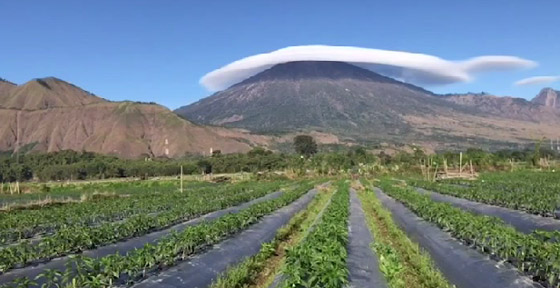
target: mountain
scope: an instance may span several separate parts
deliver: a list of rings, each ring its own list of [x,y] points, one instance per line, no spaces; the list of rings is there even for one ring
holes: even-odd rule
[[[8,94],[13,88],[17,87],[17,85],[4,79],[0,78],[0,101],[4,102],[4,99],[1,97],[6,96],[6,98]]]
[[[540,91],[540,92],[535,98],[530,101],[533,103],[560,110],[560,91],[553,90],[552,88],[545,88]]]
[[[35,79],[20,86],[14,86],[7,90],[4,96],[2,103],[0,103],[0,107],[11,109],[31,110],[35,110],[60,107],[71,107],[104,102],[104,100],[69,83],[53,77],[39,79]]]
[[[175,112],[194,122],[244,128],[257,132],[280,133],[299,131],[318,131],[335,135],[346,141],[364,143],[376,142],[415,143],[440,148],[474,146],[511,147],[511,143],[527,143],[543,136],[555,137],[559,134],[560,114],[524,100],[470,95],[440,96],[416,86],[398,81],[350,64],[341,62],[302,61],[278,64],[241,82],[190,105],[179,108]],[[534,115],[542,112],[547,115]]]
[[[266,140],[242,131],[196,125],[178,116],[168,109],[160,105],[131,102],[111,102],[85,91],[78,87],[59,79],[50,77],[30,81],[22,85],[16,85],[4,80],[0,81],[0,150],[7,151],[21,150],[44,151],[54,151],[70,149],[79,151],[83,150],[132,158],[142,156],[180,156],[186,153],[207,153],[211,147],[215,150],[220,149],[224,153],[248,151],[255,142],[263,144]]]
[[[538,123],[547,123],[552,124],[559,123],[559,116],[558,112],[535,101],[527,101],[527,99],[504,96],[497,96],[485,93],[467,93],[465,94],[460,94],[442,95],[445,100],[461,105],[474,108],[476,112],[482,112],[490,115],[508,119],[526,121]]]

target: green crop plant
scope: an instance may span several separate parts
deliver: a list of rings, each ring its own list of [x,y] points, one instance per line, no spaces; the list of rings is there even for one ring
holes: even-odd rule
[[[230,236],[255,223],[262,217],[294,201],[310,189],[314,185],[310,183],[303,183],[298,187],[287,191],[278,198],[255,204],[250,207],[235,214],[228,214],[215,220],[188,227],[181,232],[170,234],[162,238],[155,244],[147,244],[143,247],[132,251],[125,255],[117,254],[109,255],[98,259],[81,256],[74,257],[68,263],[66,271],[59,271],[63,276],[58,282],[48,284],[75,287],[106,287],[130,284],[139,281],[155,272],[172,266],[204,248],[223,240]],[[4,287],[23,287],[16,283],[10,283]]]
[[[348,229],[347,225],[349,212],[349,186],[347,182],[340,182],[330,204],[326,209],[320,221],[301,244],[287,251],[286,262],[284,273],[285,279],[280,287],[320,287],[327,288],[342,287],[348,283],[348,271],[346,263],[347,252],[346,247],[348,240]]]
[[[378,256],[380,269],[384,276],[390,288],[403,288],[407,287],[430,288],[448,288],[452,287],[441,273],[432,262],[428,254],[422,251],[419,246],[408,238],[405,232],[403,232],[393,220],[390,212],[384,208],[371,189],[371,183],[364,179],[360,180],[365,188],[359,189],[357,191],[363,207],[366,221],[375,241],[372,248]]]
[[[268,243],[263,243],[259,252],[255,255],[247,258],[240,263],[231,267],[219,276],[210,288],[239,288],[252,287],[264,285],[267,287],[265,283],[273,280],[275,273],[280,270],[285,260],[283,251],[287,248],[295,246],[303,239],[306,232],[331,198],[333,193],[333,189],[328,189],[325,191],[320,191],[314,198],[307,208],[293,216],[289,223],[278,230],[273,240]],[[262,283],[256,283],[260,280]]]
[[[483,174],[481,178],[475,181],[455,180],[448,180],[441,183],[418,180],[411,180],[407,181],[410,185],[420,187],[438,192],[444,194],[467,199],[474,201],[528,212],[534,214],[550,217],[560,217],[560,173],[556,172],[534,172],[522,171],[524,172],[504,173],[491,173]]]
[[[280,188],[280,182],[260,183],[249,182],[238,185],[227,186],[212,192],[204,189],[190,197],[183,195],[161,195],[160,201],[168,206],[166,210],[156,214],[144,214],[134,215],[118,222],[110,222],[95,226],[83,225],[63,226],[55,234],[41,238],[38,243],[32,243],[28,241],[23,241],[6,247],[0,250],[0,272],[4,272],[15,267],[27,264],[39,260],[46,260],[60,256],[79,252],[134,237],[140,236],[152,231],[164,228],[169,226],[204,214],[213,211],[240,204],[265,195]]]
[[[396,186],[390,181],[383,181],[380,186],[388,194],[405,205],[420,217],[435,224],[444,230],[449,232],[455,238],[476,249],[482,253],[487,254],[492,258],[507,261],[516,267],[522,273],[528,274],[535,280],[549,287],[560,288],[560,242],[552,241],[550,237],[545,237],[553,234],[540,232],[531,234],[522,234],[498,218],[480,215],[459,209],[447,203],[439,203],[434,201],[427,195],[421,195],[412,188]]]

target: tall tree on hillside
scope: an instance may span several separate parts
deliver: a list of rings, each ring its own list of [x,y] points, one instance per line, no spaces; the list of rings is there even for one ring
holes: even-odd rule
[[[306,157],[309,157],[317,153],[317,144],[313,138],[312,136],[306,135],[299,135],[294,138],[294,143],[293,143],[295,151],[297,153]]]

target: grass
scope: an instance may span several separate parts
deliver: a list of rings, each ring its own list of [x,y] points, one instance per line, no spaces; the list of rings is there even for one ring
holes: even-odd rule
[[[453,287],[444,277],[441,273],[434,265],[429,255],[422,251],[417,244],[411,241],[407,236],[394,222],[389,211],[385,209],[370,188],[370,184],[366,181],[362,180],[365,186],[359,185],[355,185],[364,210],[365,215],[368,226],[374,237],[376,243],[372,245],[372,250],[378,255],[379,259],[380,270],[384,275],[390,288],[405,288],[409,287],[426,288],[448,288]]]
[[[19,202],[5,203],[0,205],[0,212],[7,212],[15,210],[32,209],[37,209],[44,208],[48,206],[53,206],[66,204],[73,203],[78,203],[97,200],[104,199],[110,199],[124,197],[129,197],[130,195],[126,194],[122,194],[118,195],[113,192],[95,192],[88,194],[81,194],[79,199],[70,197],[57,198],[53,198],[48,195],[42,199],[32,200],[25,202]]]
[[[285,226],[278,230],[274,240],[268,243],[263,243],[261,249],[256,255],[247,258],[239,264],[231,267],[225,272],[221,274],[218,278],[211,286],[211,288],[228,288],[247,287],[252,288],[269,287],[272,282],[284,264],[286,249],[297,245],[305,236],[307,232],[323,209],[328,203],[335,190],[331,187],[329,188],[320,188],[319,192],[306,209],[296,214]]]

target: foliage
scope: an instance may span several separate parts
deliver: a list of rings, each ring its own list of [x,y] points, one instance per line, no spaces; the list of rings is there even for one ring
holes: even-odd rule
[[[62,151],[50,153],[34,153],[22,154],[18,157],[12,154],[0,153],[0,182],[26,181],[30,180],[53,181],[98,179],[132,177],[144,178],[158,176],[179,176],[181,165],[185,174],[255,172],[275,171],[287,169],[299,169],[301,174],[310,169],[324,175],[350,171],[362,165],[376,165],[411,170],[427,157],[423,150],[416,146],[412,152],[400,151],[392,156],[382,151],[375,155],[362,147],[348,147],[344,150],[340,150],[317,152],[317,145],[312,137],[307,135],[299,135],[294,138],[294,148],[300,154],[311,160],[303,162],[297,154],[276,153],[257,147],[245,154],[226,154],[216,153],[209,157],[187,155],[179,159],[158,158],[154,159],[147,156],[141,159],[124,159],[88,152]],[[477,171],[488,169],[509,169],[509,160],[520,161],[530,166],[537,152],[540,157],[558,158],[558,153],[541,147],[538,152],[530,150],[503,150],[492,153],[479,149],[467,149],[463,155],[463,164],[471,161]],[[457,166],[459,162],[459,152],[442,152],[430,157],[441,167],[445,158],[449,166]]]
[[[479,180],[473,181],[455,180],[442,183],[436,183],[418,180],[409,180],[409,184],[435,191],[440,193],[484,203],[523,211],[544,216],[553,216],[560,217],[557,212],[560,208],[560,172],[540,172],[520,171],[518,172],[509,172],[491,173],[483,174]]]
[[[343,287],[348,281],[348,271],[346,263],[347,252],[346,247],[348,240],[348,228],[347,224],[349,212],[349,198],[348,183],[340,182],[337,191],[333,196],[332,200],[322,216],[321,221],[308,236],[304,242],[294,248],[287,251],[286,262],[286,266],[284,272],[286,278],[281,287],[321,287],[325,288],[336,287]]]
[[[358,196],[361,201],[368,226],[373,234],[375,242],[372,248],[378,256],[380,268],[386,279],[390,288],[422,287],[429,288],[434,288],[438,287],[447,288],[451,287],[444,277],[436,268],[428,254],[422,251],[417,244],[410,240],[405,233],[396,224],[393,220],[390,212],[384,208],[371,189],[371,184],[363,178],[362,183],[366,188],[358,191]]]
[[[308,214],[309,209],[303,210],[290,219],[290,222],[278,230],[273,240],[267,243],[262,243],[261,248],[257,254],[245,259],[239,264],[230,268],[225,272],[220,275],[210,288],[239,288],[246,287],[249,285],[254,285],[257,277],[265,268],[268,260],[277,254],[276,253],[282,244],[295,234],[300,232],[302,225],[308,217],[309,213]],[[316,203],[317,197],[312,201]]]
[[[64,227],[84,225],[89,226],[102,224],[106,222],[119,221],[135,215],[156,213],[170,209],[178,201],[184,202],[198,195],[209,195],[216,190],[221,190],[219,185],[213,185],[209,183],[187,183],[186,188],[189,192],[186,196],[178,191],[176,183],[164,182],[147,182],[113,183],[109,185],[90,185],[99,189],[107,189],[106,194],[87,193],[90,187],[86,186],[71,186],[70,189],[76,189],[83,199],[93,198],[97,195],[106,195],[112,197],[103,197],[89,201],[73,202],[62,205],[45,206],[39,209],[22,209],[0,214],[0,245],[38,236],[43,236],[55,233],[58,229]],[[115,198],[120,198],[116,202]]]
[[[46,181],[98,179],[129,177],[136,177],[171,176],[179,175],[181,166],[183,166],[184,174],[219,173],[253,172],[285,169],[291,157],[275,153],[261,153],[257,147],[256,150],[243,154],[216,155],[212,157],[203,157],[199,156],[176,159],[169,159],[165,158],[155,159],[144,158],[140,159],[124,159],[87,152],[76,152],[68,150],[50,153],[20,155],[18,160],[14,155],[0,155],[0,182],[25,181],[35,179]]]
[[[141,202],[140,206],[146,211],[150,205],[156,205],[158,212],[134,214],[122,221],[94,223],[82,222],[61,225],[54,234],[41,238],[38,243],[32,243],[28,241],[22,241],[0,250],[0,272],[4,272],[18,265],[24,265],[39,260],[44,260],[97,247],[129,238],[143,235],[151,231],[159,229],[217,210],[242,203],[261,196],[278,189],[281,184],[277,182],[265,183],[253,183],[249,182],[231,186],[226,186],[213,192],[207,188],[193,193],[190,197],[179,192],[164,194],[155,194],[155,199],[149,197],[136,199]],[[84,210],[94,215],[102,215],[96,210]],[[61,218],[69,214],[57,214]],[[20,227],[18,222],[15,222],[16,227]],[[104,209],[97,205],[97,209]],[[162,206],[158,206],[161,201]],[[66,221],[62,219],[58,222]]]
[[[290,219],[290,222],[278,230],[274,239],[268,243],[263,243],[261,249],[256,255],[247,258],[239,264],[230,268],[219,276],[210,288],[252,287],[257,284],[258,278],[263,272],[270,278],[275,276],[274,272],[282,266],[283,260],[276,261],[271,258],[276,257],[283,257],[279,251],[296,245],[303,239],[305,234],[321,212],[323,207],[327,206],[333,194],[331,188],[327,191],[321,191],[304,210],[298,213]]]
[[[162,238],[155,244],[148,243],[142,248],[133,250],[126,255],[122,255],[118,253],[99,258],[93,258],[81,256],[73,256],[73,261],[69,262],[65,271],[57,271],[62,277],[51,278],[46,274],[41,274],[38,279],[45,281],[46,287],[65,287],[69,285],[73,287],[109,287],[133,283],[142,279],[155,271],[168,268],[185,259],[194,253],[208,246],[223,240],[233,234],[255,223],[264,216],[294,201],[309,190],[314,184],[309,182],[304,182],[296,188],[285,192],[281,197],[256,204],[236,214],[228,214],[210,222],[204,222],[195,226],[191,226],[180,232],[172,233]],[[15,284],[17,287],[25,287],[12,282],[4,287]]]
[[[294,149],[297,153],[306,157],[309,157],[317,153],[317,144],[313,138],[312,136],[306,135],[299,135],[295,137],[293,141]]]
[[[551,232],[537,231],[531,234],[524,234],[507,225],[500,218],[479,215],[454,207],[447,203],[435,202],[427,195],[421,195],[413,189],[406,187],[398,187],[389,181],[385,181],[380,185],[386,193],[404,204],[420,217],[435,224],[466,244],[494,258],[507,261],[516,267],[520,272],[528,274],[535,280],[544,284],[548,287],[560,288],[560,243],[556,241],[560,236],[560,232]]]

